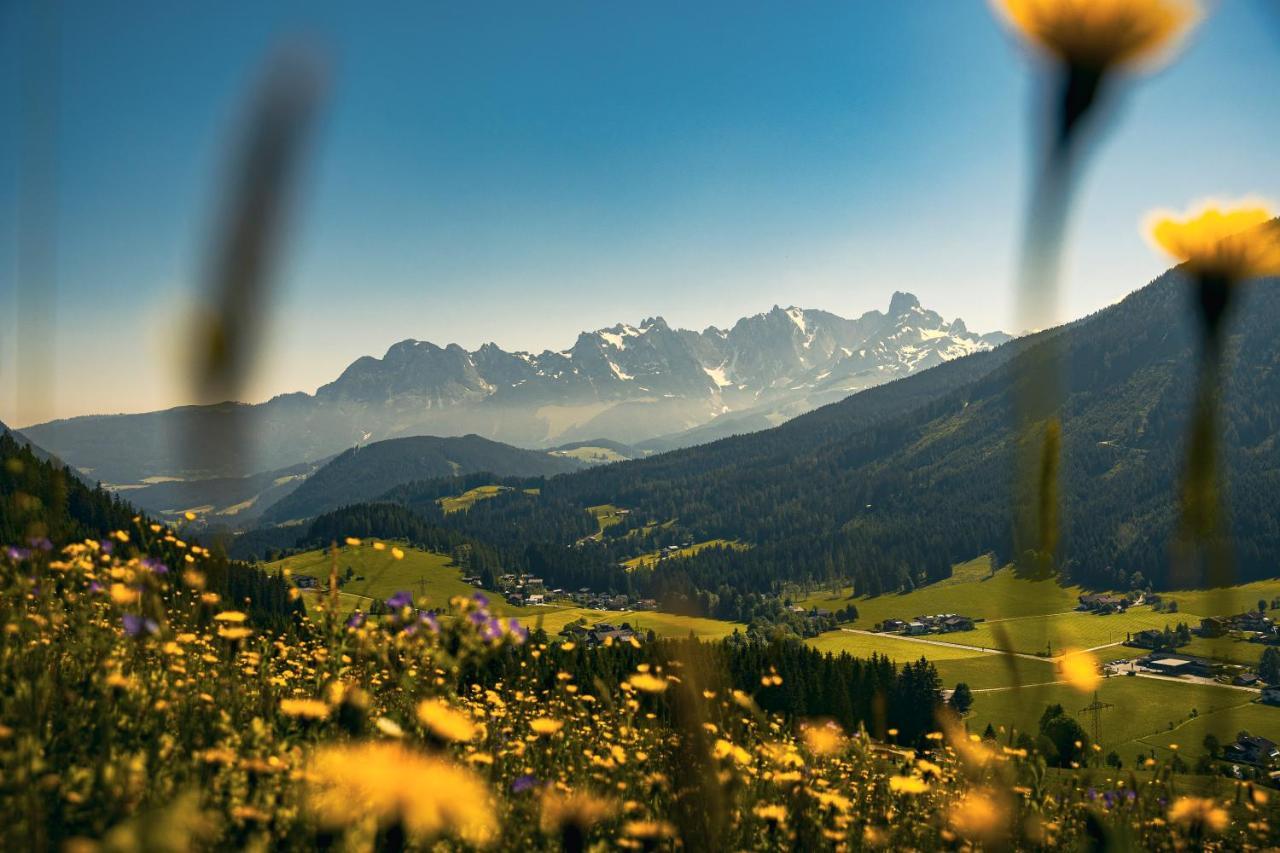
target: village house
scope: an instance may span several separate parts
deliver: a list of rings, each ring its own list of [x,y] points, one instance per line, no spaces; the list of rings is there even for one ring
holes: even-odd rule
[[[1251,735],[1246,732],[1241,732],[1236,741],[1226,746],[1223,751],[1224,760],[1263,767],[1269,766],[1280,760],[1280,751],[1275,742],[1263,737]]]
[[[1133,599],[1129,597],[1106,593],[1092,593],[1078,596],[1079,605],[1076,609],[1100,614],[1105,614],[1122,612],[1133,604]]]
[[[1213,677],[1215,665],[1212,661],[1187,655],[1177,654],[1155,653],[1139,660],[1140,665],[1150,670],[1161,674],[1174,676],[1189,675],[1201,677]]]
[[[1225,617],[1215,617],[1202,617],[1199,632],[1201,636],[1211,638],[1224,636],[1230,628],[1230,621]]]

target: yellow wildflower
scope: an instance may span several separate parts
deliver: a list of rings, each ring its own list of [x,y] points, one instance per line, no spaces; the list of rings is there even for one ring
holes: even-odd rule
[[[459,742],[473,740],[477,729],[467,715],[452,708],[448,703],[438,699],[427,699],[419,703],[416,710],[417,717],[421,725],[443,740]]]
[[[559,731],[563,726],[563,722],[546,717],[540,717],[530,721],[530,728],[536,733],[540,735],[550,735]]]
[[[320,700],[308,698],[288,698],[280,700],[279,711],[286,716],[310,719],[326,719],[332,710],[328,704]]]
[[[992,0],[996,11],[1022,39],[1066,65],[1101,72],[1114,67],[1154,64],[1168,56],[1200,17],[1199,4],[1193,0]]]
[[[1235,282],[1257,277],[1280,274],[1280,228],[1272,222],[1275,215],[1267,204],[1259,201],[1242,200],[1234,202],[1206,201],[1182,214],[1161,210],[1148,214],[1146,229],[1149,238],[1154,245],[1187,266],[1188,270],[1199,276]]]
[[[424,839],[453,834],[472,844],[485,844],[496,835],[496,822],[487,787],[471,772],[448,761],[414,752],[395,740],[368,743],[325,747],[312,756],[306,777],[310,783],[307,800],[308,808],[324,827],[338,828],[356,824],[372,814],[381,824],[401,823],[411,835]]]
[[[928,784],[918,777],[910,776],[894,776],[890,778],[890,789],[895,792],[901,793],[916,794],[923,793],[928,790]]]
[[[1170,822],[1179,824],[1193,832],[1202,832],[1206,830],[1213,832],[1221,832],[1229,825],[1229,816],[1227,811],[1218,805],[1213,799],[1189,796],[1184,796],[1176,800],[1169,810],[1168,815]]]
[[[585,830],[596,824],[611,818],[616,811],[616,804],[612,801],[584,792],[576,792],[565,794],[549,787],[544,793],[541,800],[540,826],[545,833],[552,833],[560,831],[566,827],[574,827],[580,830]]]
[[[234,623],[243,623],[247,617],[243,612],[237,611],[225,611],[218,614],[214,617],[215,621]]]
[[[1074,688],[1083,692],[1088,692],[1096,690],[1101,680],[1096,661],[1092,654],[1084,651],[1067,650],[1061,661],[1061,669],[1064,679]]]
[[[659,693],[667,689],[668,685],[668,681],[664,678],[647,673],[638,673],[630,678],[630,682],[633,687],[639,690],[650,693]]]

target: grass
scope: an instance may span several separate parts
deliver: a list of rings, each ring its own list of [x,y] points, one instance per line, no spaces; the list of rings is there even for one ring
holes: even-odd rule
[[[733,540],[715,539],[680,548],[674,552],[668,552],[675,557],[690,557],[706,549],[716,547],[738,550],[746,550],[749,546]],[[654,551],[623,561],[623,565],[632,570],[639,568],[651,568],[657,565],[663,558],[663,551]]]
[[[1266,645],[1254,643],[1229,637],[1211,638],[1193,637],[1191,643],[1178,648],[1178,652],[1199,656],[1222,662],[1256,667],[1259,663]]]
[[[484,485],[467,490],[459,495],[441,498],[437,501],[446,514],[467,510],[478,501],[492,498],[506,491],[511,491],[510,487],[498,485]]]
[[[1062,587],[1052,579],[1034,580],[1018,577],[1010,566],[991,572],[991,557],[983,556],[955,566],[951,578],[902,594],[893,593],[872,597],[853,597],[851,588],[812,594],[795,601],[802,606],[838,610],[853,602],[859,610],[858,626],[870,629],[874,624],[890,618],[906,619],[917,615],[952,612],[977,618],[991,619],[1043,615],[1068,611],[1077,606],[1080,589],[1076,587]]]
[[[1162,594],[1163,599],[1177,601],[1180,610],[1203,615],[1231,615],[1256,608],[1260,599],[1268,602],[1280,595],[1280,579],[1271,579],[1227,588],[1173,591]]]
[[[447,556],[403,545],[404,559],[396,560],[389,549],[379,551],[366,544],[359,547],[341,546],[338,552],[338,570],[341,578],[350,567],[355,576],[340,586],[341,606],[351,609],[358,606],[366,610],[374,599],[384,600],[401,591],[411,591],[420,607],[442,606],[455,596],[470,596],[478,589],[462,581],[461,569]],[[321,585],[327,585],[330,572],[331,556],[328,550],[318,549],[287,557],[264,567],[270,572],[283,568],[294,575],[315,577]],[[500,614],[526,616],[542,609],[514,607],[491,595],[493,612]],[[304,600],[315,597],[315,593],[304,593]]]
[[[569,450],[561,450],[553,451],[551,455],[572,458],[587,462],[602,463],[625,461],[627,457],[610,448],[597,446],[582,446]]]
[[[825,652],[836,654],[843,652],[860,657],[868,657],[873,653],[888,657],[900,663],[919,660],[922,656],[934,661],[949,661],[961,659],[989,657],[993,659],[997,656],[960,648],[950,648],[917,642],[890,635],[873,635],[836,630],[806,640],[806,644]]]
[[[1177,742],[1185,758],[1192,759],[1202,752],[1203,733],[1196,735],[1203,727],[1232,729],[1226,741],[1234,739],[1237,718],[1247,716],[1257,733],[1280,738],[1280,709],[1249,704],[1250,694],[1222,687],[1118,676],[1102,680],[1097,698],[1114,706],[1101,712],[1100,741],[1104,750],[1116,749],[1128,766],[1138,751]],[[1038,720],[1047,704],[1061,704],[1067,712],[1074,715],[1091,734],[1091,720],[1077,712],[1091,702],[1093,697],[1066,684],[1049,684],[975,694],[974,706],[967,720],[970,730],[981,733],[989,722],[998,729],[1011,726],[1034,735],[1038,729]],[[1191,718],[1192,709],[1198,711],[1200,719]],[[1044,665],[1045,672],[1052,672],[1052,667]]]
[[[605,622],[616,625],[626,622],[639,632],[654,631],[657,636],[683,638],[692,632],[696,638],[707,640],[721,639],[730,635],[736,629],[745,631],[746,625],[713,619],[650,611],[603,611],[577,607],[571,607],[552,610],[528,616],[528,622],[531,627],[539,625],[551,636],[557,635],[562,628],[580,618],[585,618],[588,624]]]
[[[622,522],[627,512],[616,506],[609,504],[588,507],[586,511],[595,518],[599,531],[588,538],[600,540],[607,529]]]
[[[992,648],[1004,648],[1021,653],[1034,654],[1050,649],[1054,655],[1067,648],[1089,649],[1113,643],[1124,643],[1127,634],[1150,628],[1161,629],[1192,618],[1185,614],[1157,613],[1144,606],[1123,613],[1104,616],[1078,611],[1035,617],[1021,617],[978,624],[975,630],[935,636],[938,641]],[[1143,654],[1145,650],[1118,647],[1118,657],[1128,657]]]
[[[1167,757],[1171,753],[1170,744],[1177,744],[1179,753],[1197,755],[1203,752],[1203,740],[1207,734],[1213,733],[1222,744],[1231,743],[1242,730],[1274,740],[1280,740],[1280,708],[1272,707],[1255,702],[1244,701],[1228,708],[1211,711],[1202,710],[1196,718],[1184,721],[1174,729],[1138,739],[1131,745],[1156,750],[1156,758]],[[1247,698],[1247,694],[1237,693],[1238,697]]]

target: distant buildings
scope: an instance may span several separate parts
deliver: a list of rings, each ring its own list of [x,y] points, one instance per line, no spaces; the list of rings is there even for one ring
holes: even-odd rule
[[[1232,632],[1252,634],[1261,639],[1268,639],[1277,637],[1277,627],[1271,618],[1258,611],[1248,611],[1231,616],[1203,617],[1198,633],[1205,637],[1220,637]]]
[[[1213,677],[1215,673],[1215,665],[1213,661],[1187,655],[1177,654],[1156,653],[1143,658],[1139,662],[1144,668],[1161,674],[1173,676],[1190,675],[1201,677]]]
[[[973,630],[978,619],[956,614],[938,614],[930,616],[925,615],[917,616],[908,622],[896,619],[886,619],[880,623],[880,631],[890,633],[898,633],[909,636],[944,633]]]
[[[560,635],[579,643],[589,646],[609,645],[613,643],[639,641],[639,636],[628,623],[624,623],[620,626],[615,626],[609,623],[600,622],[591,627],[581,623],[570,624],[560,631]]]
[[[1078,610],[1087,611],[1102,615],[1113,613],[1120,613],[1140,602],[1137,598],[1130,595],[1122,595],[1106,593],[1092,593],[1078,596]]]
[[[1260,736],[1251,735],[1246,732],[1241,732],[1233,743],[1227,745],[1223,751],[1223,758],[1229,761],[1261,767],[1267,767],[1280,761],[1280,750],[1275,742]]]

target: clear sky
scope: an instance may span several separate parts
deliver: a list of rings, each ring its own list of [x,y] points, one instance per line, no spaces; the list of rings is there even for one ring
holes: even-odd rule
[[[147,410],[187,402],[177,354],[208,237],[232,126],[271,48],[299,32],[326,47],[332,87],[308,165],[252,400],[323,384],[354,359],[409,337],[474,347],[491,340],[508,349],[566,348],[580,331],[661,314],[673,325],[700,328],[790,303],[850,315],[886,305],[892,290],[911,290],[928,306],[979,330],[1013,327],[1013,274],[1035,85],[1032,67],[979,0],[675,3],[462,3],[324,4],[130,2],[61,4],[58,41],[55,386],[45,409],[18,410],[14,353],[20,81],[33,0],[0,6],[0,419],[15,424],[86,413]],[[1070,242],[1063,318],[1095,311],[1145,283],[1165,266],[1139,237],[1138,222],[1150,206],[1182,207],[1206,195],[1280,197],[1280,22],[1253,0],[1219,2],[1177,63],[1129,92],[1087,173]]]

